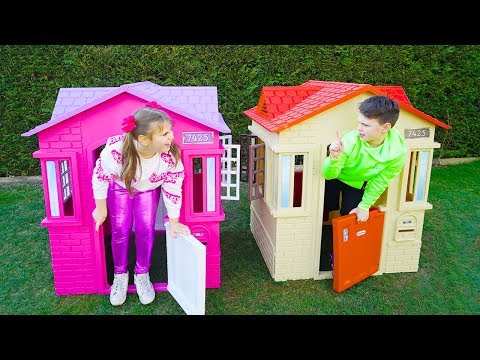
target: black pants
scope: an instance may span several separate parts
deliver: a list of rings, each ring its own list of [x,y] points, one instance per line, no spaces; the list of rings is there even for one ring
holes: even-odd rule
[[[357,189],[352,187],[337,179],[333,179],[331,180],[326,180],[325,183],[324,208],[324,221],[328,220],[328,215],[330,211],[339,210],[342,216],[347,214],[361,202],[367,181],[365,181],[361,189]],[[342,194],[341,208],[339,203],[340,193]]]

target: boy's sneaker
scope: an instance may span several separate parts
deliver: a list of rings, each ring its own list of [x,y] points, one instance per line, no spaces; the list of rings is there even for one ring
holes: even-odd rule
[[[114,280],[110,290],[110,301],[113,306],[117,306],[121,305],[125,302],[127,294],[128,284],[128,279],[129,275],[127,271],[126,273],[120,274],[114,274]]]
[[[134,274],[134,281],[139,298],[141,303],[145,305],[150,303],[154,301],[155,296],[155,292],[152,284],[149,277],[149,273],[145,273],[143,274]]]

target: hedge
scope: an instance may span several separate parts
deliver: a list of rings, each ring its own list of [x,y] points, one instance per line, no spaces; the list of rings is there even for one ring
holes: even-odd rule
[[[217,86],[219,108],[235,139],[242,133],[247,133],[250,120],[242,113],[257,103],[262,86],[275,85],[297,85],[312,79],[318,80],[402,86],[414,107],[452,126],[452,130],[436,129],[436,140],[443,145],[435,151],[435,157],[480,157],[480,123],[478,119],[480,103],[480,47],[476,45],[161,45],[157,46],[133,45],[5,45],[0,47],[0,176],[40,175],[39,161],[31,156],[38,147],[37,136],[21,137],[20,134],[48,121],[51,116],[59,88],[67,87],[116,87],[127,83],[150,81],[163,86]]]

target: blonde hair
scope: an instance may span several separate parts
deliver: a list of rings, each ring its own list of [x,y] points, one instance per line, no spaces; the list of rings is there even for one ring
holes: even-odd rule
[[[134,139],[138,141],[138,136],[143,135],[152,140],[153,133],[159,128],[163,132],[163,125],[167,122],[173,125],[173,121],[168,114],[161,110],[150,107],[144,107],[136,111],[135,111],[133,115],[135,119],[135,128],[132,130],[126,133],[123,144],[122,153],[122,169],[120,175],[126,186],[127,191],[131,194],[131,184],[136,174],[138,164],[141,162]],[[173,141],[169,151],[175,159],[175,165],[177,165],[180,155],[180,149]],[[154,126],[158,124],[158,128]]]

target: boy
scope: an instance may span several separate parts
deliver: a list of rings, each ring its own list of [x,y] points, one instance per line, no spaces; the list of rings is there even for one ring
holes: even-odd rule
[[[329,149],[329,154],[323,165],[323,174],[325,178],[324,220],[328,219],[328,211],[339,210],[339,196],[342,192],[341,215],[356,214],[358,223],[368,221],[370,208],[385,190],[389,184],[400,172],[404,164],[407,153],[405,142],[400,133],[393,128],[399,116],[400,107],[396,101],[385,96],[375,95],[362,102],[359,107],[358,124],[357,130],[350,131],[341,138],[337,130],[336,137]]]

